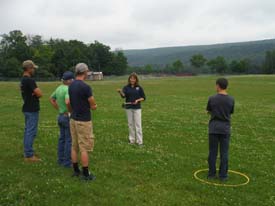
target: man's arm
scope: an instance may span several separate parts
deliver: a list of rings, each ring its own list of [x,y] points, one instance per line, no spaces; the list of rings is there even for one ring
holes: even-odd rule
[[[51,97],[50,98],[50,102],[53,107],[58,110],[58,106],[56,101],[57,100]]]
[[[72,113],[72,108],[70,102],[70,100],[69,99],[65,99],[66,107],[67,105],[68,112]]]
[[[88,101],[90,105],[90,109],[95,110],[97,109],[97,105],[93,96],[90,96],[88,99]]]
[[[234,113],[235,101],[233,98],[233,103],[231,111],[231,115],[232,114]]]
[[[33,90],[33,95],[34,95],[39,98],[40,98],[44,95],[42,95],[42,92],[38,87]]]
[[[42,97],[42,92],[37,86],[36,82],[34,80],[30,79],[29,81],[28,79],[28,83],[29,87],[32,91],[33,92],[32,95],[37,97],[38,98]]]
[[[211,108],[210,99],[209,97],[206,109],[207,114],[211,114]]]

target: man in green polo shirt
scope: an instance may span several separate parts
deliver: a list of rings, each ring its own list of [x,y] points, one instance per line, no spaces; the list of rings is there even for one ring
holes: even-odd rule
[[[58,164],[62,166],[70,168],[71,166],[71,138],[69,122],[70,121],[69,116],[68,106],[70,103],[69,98],[68,87],[73,81],[74,76],[72,72],[68,71],[63,74],[62,78],[63,84],[58,87],[57,88],[52,94],[50,98],[50,102],[54,108],[58,110],[59,114],[58,119],[57,119],[60,130],[59,138],[58,143],[58,153],[57,151],[58,159]]]

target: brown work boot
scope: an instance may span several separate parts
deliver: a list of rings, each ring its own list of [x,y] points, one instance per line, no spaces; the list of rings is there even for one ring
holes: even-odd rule
[[[34,155],[35,156],[30,157],[26,157],[24,158],[25,162],[40,162],[41,160],[41,159]]]

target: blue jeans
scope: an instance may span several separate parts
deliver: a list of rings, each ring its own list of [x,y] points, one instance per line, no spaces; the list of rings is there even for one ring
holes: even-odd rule
[[[60,114],[58,117],[58,123],[60,130],[59,138],[58,143],[58,164],[59,164],[66,167],[70,167],[71,165],[71,138],[69,122],[70,121],[69,117],[64,115],[65,114]]]
[[[219,145],[220,147],[220,158],[219,177],[222,178],[227,178],[228,174],[228,166],[229,150],[230,134],[209,134],[209,154],[208,161],[209,169],[208,176],[215,176],[216,174],[216,162],[218,150]]]
[[[23,142],[24,146],[24,156],[27,157],[32,157],[34,154],[33,146],[34,140],[37,134],[38,121],[39,117],[39,112],[23,112],[25,117],[25,121],[24,140]]]

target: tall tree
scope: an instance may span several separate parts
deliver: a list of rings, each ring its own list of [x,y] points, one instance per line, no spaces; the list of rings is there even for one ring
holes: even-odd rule
[[[1,35],[2,38],[0,43],[1,67],[1,72],[3,76],[12,77],[17,77],[20,75],[21,69],[20,71],[21,64],[24,60],[29,59],[31,58],[32,54],[30,49],[26,43],[26,38],[21,31],[17,30],[12,31],[8,33],[10,34],[5,34]]]
[[[264,64],[264,73],[271,74],[275,73],[275,50],[270,50],[272,51],[267,51],[266,54]]]
[[[52,49],[51,49],[49,45],[44,45],[42,46],[37,47],[39,48],[34,48],[34,54],[32,58],[33,61],[38,65],[39,65],[39,69],[35,72],[36,76],[43,77],[52,77],[57,76],[55,72],[52,72],[54,67],[51,61],[54,53]]]
[[[108,68],[112,60],[112,55],[110,51],[110,47],[103,44],[97,41],[96,41],[92,44],[90,44],[90,50],[92,55],[92,66],[95,71],[102,71],[108,73],[109,73],[109,68]]]
[[[172,72],[174,73],[178,73],[183,72],[184,67],[183,63],[179,60],[175,60],[177,61],[173,62],[172,66],[173,70]]]
[[[213,73],[216,73],[223,74],[227,72],[227,64],[224,58],[225,57],[219,56],[207,62],[207,64],[210,68]]]
[[[13,57],[6,59],[5,64],[4,62],[5,73],[4,73],[6,77],[19,77],[21,75],[22,71],[21,66],[21,62],[19,62],[17,58]]]
[[[26,43],[27,38],[23,34],[22,32],[18,30],[14,30],[14,31],[9,32],[9,34],[4,34],[2,35],[1,46],[1,53],[4,57],[5,58],[15,58],[20,62],[21,62],[32,57],[31,51],[27,44]]]
[[[240,67],[240,62],[239,62],[236,60],[232,60],[230,64],[229,63],[229,67],[231,71],[232,72],[237,74],[240,73],[241,68]]]
[[[112,71],[109,71],[112,73],[116,75],[120,75],[125,74],[125,73],[127,69],[128,63],[127,64],[127,59],[124,55],[122,51],[118,51],[112,54],[112,62],[110,66]]]
[[[203,66],[204,66],[207,61],[206,57],[205,59],[204,56],[201,54],[195,54],[197,55],[193,55],[190,60],[191,65],[195,67],[195,68],[199,68]]]
[[[97,41],[89,45],[77,40],[72,40],[66,41],[62,39],[51,39],[48,41],[44,41],[40,35],[29,35],[25,36],[21,31],[17,30],[2,35],[0,45],[0,76],[18,76],[18,68],[20,68],[23,61],[27,59],[33,59],[39,66],[39,70],[35,73],[40,77],[49,77],[51,76],[60,77],[64,71],[73,69],[76,64],[80,62],[85,62],[94,71],[101,71],[107,74],[119,75],[124,74],[127,68],[127,60],[122,51],[112,52],[110,51],[110,47]]]
[[[41,47],[44,43],[42,37],[43,36],[37,35],[27,35],[26,37],[26,41],[27,45],[29,45],[31,47],[36,48]]]

